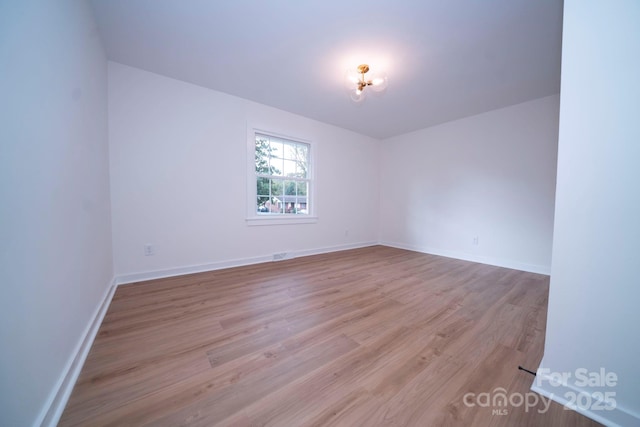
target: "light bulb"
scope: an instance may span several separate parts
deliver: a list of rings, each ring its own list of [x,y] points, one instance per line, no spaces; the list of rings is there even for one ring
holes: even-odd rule
[[[353,102],[357,103],[361,102],[365,99],[366,95],[366,91],[361,90],[357,88],[350,91],[350,97]]]
[[[386,74],[382,73],[378,73],[375,77],[372,78],[371,83],[372,81],[371,88],[376,92],[381,92],[385,90],[387,88],[388,84],[388,79]]]

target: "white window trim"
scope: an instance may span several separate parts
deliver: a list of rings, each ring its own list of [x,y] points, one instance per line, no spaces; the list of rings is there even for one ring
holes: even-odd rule
[[[315,170],[316,146],[311,140],[303,138],[292,136],[253,126],[247,125],[247,132],[247,214],[246,221],[248,226],[277,225],[300,224],[310,224],[318,222],[316,199],[317,187],[316,189]],[[258,215],[256,211],[256,200],[257,196],[255,166],[255,142],[256,134],[261,134],[285,139],[302,143],[309,144],[309,186],[308,195],[311,208],[307,215],[291,214],[265,215]]]

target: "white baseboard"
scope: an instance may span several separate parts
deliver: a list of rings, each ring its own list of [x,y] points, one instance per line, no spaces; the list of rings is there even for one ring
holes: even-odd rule
[[[613,410],[603,410],[595,411],[588,408],[584,409],[579,406],[571,409],[608,427],[621,427],[640,426],[640,416],[617,405]],[[546,397],[563,406],[567,405],[570,401],[564,396],[575,396],[579,394],[588,395],[591,399],[591,395],[589,392],[576,387],[570,384],[554,386],[551,385],[551,377],[547,375],[543,375],[538,371],[536,379],[531,386],[531,390]],[[537,379],[540,376],[542,380]]]
[[[307,250],[303,250],[295,252],[295,257],[301,257],[321,254],[326,253],[336,252],[346,250],[362,248],[367,247],[374,246],[380,244],[376,241],[369,242],[363,242],[352,244],[339,245],[327,247],[313,249]]]
[[[531,264],[510,260],[483,256],[461,252],[428,247],[422,247],[401,243],[385,241],[379,241],[380,245],[430,254],[440,256],[474,262],[507,268],[529,272],[546,275],[550,275],[550,266]]]
[[[34,427],[38,426],[43,427],[53,427],[57,425],[65,407],[99,329],[116,289],[116,282],[114,277],[109,284],[102,299],[96,308],[92,317],[92,321],[88,324],[70,357],[61,375],[36,421]]]
[[[139,282],[196,273],[211,271],[228,268],[250,265],[274,261],[273,254],[261,256],[221,261],[211,263],[143,272],[127,274],[117,276],[116,281],[117,285]],[[357,243],[326,247],[296,251],[287,251],[286,259],[339,251],[359,248],[377,245],[379,242],[361,242]]]

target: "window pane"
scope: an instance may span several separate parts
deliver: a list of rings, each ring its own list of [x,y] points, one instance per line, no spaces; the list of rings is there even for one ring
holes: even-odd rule
[[[257,197],[257,212],[260,213],[265,213],[269,212],[269,208],[267,207],[271,204],[269,204],[269,197],[267,197],[261,196]]]
[[[306,161],[308,161],[309,152],[309,148],[308,144],[296,144],[296,159],[303,159]]]
[[[307,178],[308,176],[309,153],[308,146],[299,144],[296,149],[297,155],[296,159],[297,163],[297,176],[301,178]]]
[[[307,182],[297,182],[297,195],[300,196],[305,196],[308,194],[307,191],[307,186],[308,186]]]
[[[267,178],[257,178],[257,190],[256,194],[259,196],[269,196],[269,179]]]
[[[296,212],[296,202],[295,197],[291,198],[287,198],[284,204],[285,212],[283,213],[290,214],[295,214]]]
[[[270,157],[270,167],[268,172],[270,175],[281,176],[283,175],[283,162],[282,158]]]
[[[255,161],[256,173],[267,174],[269,169],[268,167],[269,165],[268,161],[269,155],[269,145],[268,140],[262,137],[257,135],[256,137],[255,154]]]
[[[309,211],[308,203],[306,197],[298,197],[296,205],[297,206],[296,213],[298,214],[307,215]]]
[[[271,213],[284,213],[284,204],[281,198],[277,197],[271,197],[271,199],[267,202],[268,204],[270,214]]]
[[[284,143],[284,156],[285,160],[290,160],[296,163],[297,167],[294,172],[293,167],[286,167],[285,174],[287,176],[291,176],[306,177],[306,174],[308,162],[308,146],[305,144]]]
[[[296,160],[297,158],[297,144],[288,143],[284,143],[284,158],[290,160]]]
[[[275,138],[270,138],[270,155],[273,157],[284,158],[284,155],[283,142],[279,140],[273,139]]]
[[[305,162],[297,162],[296,167],[296,177],[301,178],[307,178],[307,163]]]
[[[296,162],[293,160],[284,160],[284,176],[291,177],[295,177],[297,176],[296,171]]]
[[[283,204],[279,198],[275,197],[267,198],[264,202],[264,208],[259,208],[259,212],[266,213],[283,213]]]
[[[271,181],[270,179],[271,185],[271,196],[273,197],[277,197],[281,200],[283,196],[283,180],[276,179],[272,179]]]
[[[284,188],[284,192],[285,196],[295,196],[296,194],[296,181],[285,181]]]

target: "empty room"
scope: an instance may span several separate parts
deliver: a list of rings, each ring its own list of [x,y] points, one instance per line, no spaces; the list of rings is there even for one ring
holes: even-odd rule
[[[640,2],[633,0],[290,1],[284,0],[0,0],[0,275],[3,293],[0,305],[0,425],[10,427],[89,426],[640,426],[640,282],[637,271],[640,249]]]

